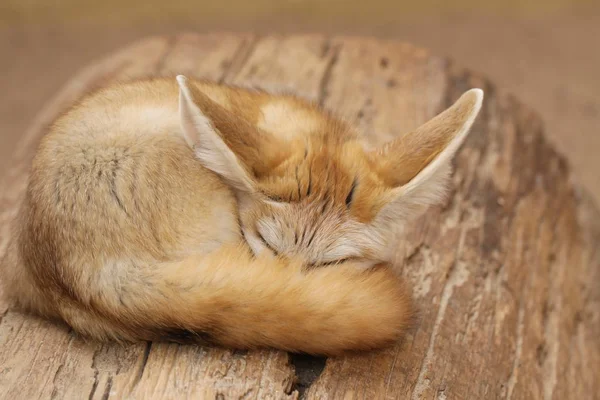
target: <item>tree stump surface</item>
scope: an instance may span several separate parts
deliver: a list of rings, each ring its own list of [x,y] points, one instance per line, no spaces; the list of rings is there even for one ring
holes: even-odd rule
[[[472,86],[485,89],[484,107],[456,160],[452,194],[444,206],[431,209],[410,227],[405,239],[397,245],[397,266],[412,288],[419,313],[413,328],[396,346],[374,352],[324,360],[272,350],[244,352],[161,343],[127,345],[88,343],[64,326],[15,311],[0,302],[0,398],[7,399],[176,399],[191,398],[240,399],[500,399],[600,399],[600,214],[586,196],[572,187],[566,162],[545,142],[542,125],[535,113],[482,78],[424,50],[403,43],[344,37],[307,36],[187,35],[146,39],[96,62],[71,79],[34,121],[22,138],[10,167],[0,183],[0,256],[7,250],[9,227],[27,183],[28,168],[38,142],[53,119],[91,88],[113,81],[152,75],[181,74],[237,84],[290,90],[340,114],[380,144],[427,121]]]

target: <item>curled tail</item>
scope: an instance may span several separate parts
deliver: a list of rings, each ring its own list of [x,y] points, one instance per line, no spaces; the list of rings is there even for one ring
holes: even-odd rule
[[[334,355],[345,351],[375,348],[389,344],[399,337],[406,326],[410,315],[410,300],[400,281],[390,269],[383,266],[361,271],[350,264],[304,271],[300,267],[274,258],[253,258],[245,249],[233,248],[220,250],[207,256],[191,256],[180,261],[146,266],[132,264],[106,265],[98,281],[87,295],[85,307],[67,307],[61,311],[62,317],[78,331],[94,337],[139,340],[207,341],[234,348],[272,347],[292,351],[314,354]]]

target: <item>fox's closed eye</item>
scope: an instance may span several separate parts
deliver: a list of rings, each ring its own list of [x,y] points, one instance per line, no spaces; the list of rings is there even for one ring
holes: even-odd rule
[[[354,179],[350,190],[346,198],[345,203],[347,207],[350,207],[354,194],[357,185],[357,181],[358,180]]]
[[[346,258],[344,259],[334,260],[326,262],[321,263],[320,265],[325,266],[333,265],[335,264],[339,264],[350,260],[350,258]]]
[[[285,202],[285,199],[278,195],[267,195],[268,200],[272,202],[278,203],[282,203]]]
[[[271,251],[277,256],[279,256],[279,252],[269,244],[258,230],[256,232],[259,239],[263,244],[263,245]]]
[[[334,260],[333,260],[325,262],[315,263],[311,263],[312,268],[313,267],[328,266],[335,265],[354,260],[354,258],[350,257],[346,258]]]

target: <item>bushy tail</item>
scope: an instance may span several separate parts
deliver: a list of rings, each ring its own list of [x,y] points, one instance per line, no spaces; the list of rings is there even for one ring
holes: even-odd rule
[[[273,347],[286,350],[316,354],[334,355],[349,350],[359,350],[384,346],[398,338],[406,326],[410,315],[410,300],[400,281],[390,269],[382,266],[362,271],[351,265],[342,265],[303,271],[299,266],[271,258],[253,258],[245,249],[223,249],[208,256],[193,256],[178,262],[156,264],[150,267],[130,266],[131,270],[124,277],[122,264],[118,273],[106,272],[114,277],[109,285],[105,284],[91,297],[96,323],[90,322],[90,313],[72,309],[63,315],[75,329],[97,337],[110,337],[133,340],[148,340],[165,339],[179,341],[207,341],[235,348]],[[103,282],[111,281],[104,276]]]

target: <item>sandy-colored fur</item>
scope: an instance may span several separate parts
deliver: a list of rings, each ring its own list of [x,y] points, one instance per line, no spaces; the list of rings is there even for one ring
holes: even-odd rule
[[[364,150],[357,135],[349,127],[313,105],[295,98],[179,78],[117,84],[88,96],[54,123],[40,145],[33,163],[26,197],[15,225],[15,234],[0,271],[7,296],[21,307],[46,316],[64,320],[77,331],[97,339],[203,341],[241,348],[270,346],[295,351],[323,354],[378,347],[395,340],[406,326],[410,314],[409,295],[398,278],[385,264],[391,244],[386,235],[392,221],[413,215],[419,207],[439,200],[449,169],[447,163],[471,125],[481,103],[481,93],[472,91],[424,131],[372,153]],[[440,168],[426,172],[440,158]],[[412,179],[424,181],[411,188]]]

